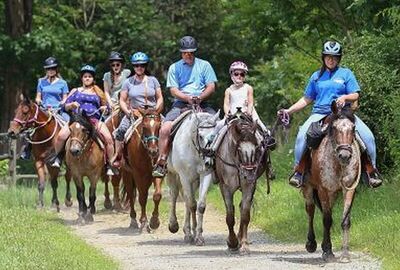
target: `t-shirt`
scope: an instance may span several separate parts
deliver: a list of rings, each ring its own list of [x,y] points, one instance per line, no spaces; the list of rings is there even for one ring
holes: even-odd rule
[[[132,76],[125,81],[120,91],[128,91],[128,95],[130,99],[130,104],[132,108],[144,107],[145,104],[151,107],[155,107],[157,102],[156,97],[156,90],[161,87],[158,81],[154,76],[145,76],[142,81],[137,80],[135,76]],[[145,102],[147,98],[147,103]]]
[[[203,60],[199,58],[195,58],[193,65],[189,65],[185,63],[182,59],[176,62],[169,67],[167,79],[167,88],[175,87],[184,93],[188,95],[195,96],[199,96],[204,90],[208,84],[213,82],[217,82],[216,75],[211,65],[208,61]]]
[[[103,81],[107,82],[107,83],[110,88],[110,94],[111,98],[114,102],[118,103],[118,95],[120,91],[125,80],[130,76],[131,72],[129,69],[123,69],[121,73],[121,75],[118,81],[114,82],[114,84],[112,83],[111,76],[111,72],[109,72],[105,73],[103,77]]]
[[[321,114],[331,114],[331,105],[332,101],[340,97],[340,96],[359,92],[360,88],[356,79],[354,75],[349,68],[345,68],[339,67],[333,71],[325,70],[321,77],[318,80],[319,71],[314,72],[309,80],[308,84],[305,89],[304,96],[314,101],[313,111],[311,112]]]
[[[49,81],[47,78],[41,78],[38,80],[37,91],[37,92],[41,93],[41,97],[43,106],[46,107],[50,107],[55,108],[59,107],[64,94],[67,94],[69,91],[68,86],[65,80],[59,78],[51,83]]]

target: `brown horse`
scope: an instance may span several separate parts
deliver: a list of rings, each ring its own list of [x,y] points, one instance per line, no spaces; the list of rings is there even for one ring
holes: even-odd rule
[[[158,145],[159,131],[161,124],[161,117],[156,111],[148,109],[144,111],[141,111],[142,117],[141,123],[137,127],[125,147],[125,164],[123,172],[123,179],[130,205],[130,214],[131,220],[130,227],[142,231],[144,228],[148,231],[153,230],[158,228],[160,224],[158,207],[162,196],[161,191],[161,185],[162,179],[152,177],[153,166],[158,156]],[[155,190],[153,194],[154,208],[150,222],[150,227],[148,224],[146,210],[148,191],[152,184],[154,184]],[[136,194],[136,188],[139,194],[138,199],[141,207],[140,226],[138,226],[134,206]]]
[[[34,103],[25,95],[23,95],[20,102],[15,111],[15,118],[11,121],[8,132],[9,136],[14,137],[25,131],[29,131],[28,142],[32,144],[32,149],[36,170],[38,177],[38,186],[39,196],[38,207],[43,207],[44,205],[43,195],[45,187],[46,171],[46,165],[45,161],[52,150],[54,146],[55,138],[60,130],[59,122],[58,124],[53,113],[43,111],[38,105]],[[58,184],[57,179],[59,172],[59,168],[55,168],[48,166],[47,168],[50,176],[50,180],[53,192],[52,201],[52,206],[56,208],[59,212],[59,201],[57,195]],[[67,189],[66,193],[65,202],[66,206],[72,206],[70,187],[70,175],[68,169],[65,176]]]
[[[79,114],[73,114],[70,123],[70,131],[71,133],[66,144],[66,165],[70,170],[76,186],[77,192],[77,198],[79,205],[79,214],[78,223],[93,222],[93,215],[96,211],[95,205],[96,197],[96,189],[97,183],[105,170],[105,163],[103,150],[95,140],[97,133],[95,128],[86,116]],[[89,205],[90,211],[87,213],[87,206],[85,200],[85,188],[83,180],[84,176],[88,177],[90,182],[89,195]]]
[[[331,107],[333,112],[329,118],[328,134],[322,141],[318,148],[311,152],[311,165],[310,172],[305,175],[306,179],[302,192],[305,199],[305,205],[309,220],[308,240],[306,244],[306,248],[308,252],[315,252],[317,245],[314,232],[313,223],[315,208],[316,203],[322,212],[324,229],[322,247],[323,252],[322,257],[325,261],[334,257],[330,235],[330,230],[332,223],[332,209],[337,196],[339,192],[343,193],[344,206],[341,226],[343,231],[342,248],[341,261],[349,261],[350,257],[349,252],[349,243],[350,213],[355,193],[355,189],[359,182],[361,170],[360,150],[358,144],[355,139],[355,117],[350,107],[339,108],[334,101]]]
[[[229,232],[227,243],[230,251],[236,251],[239,249],[240,254],[245,254],[249,253],[247,234],[248,226],[250,219],[250,209],[253,202],[253,198],[256,187],[257,180],[267,168],[267,164],[266,160],[269,150],[263,145],[261,133],[257,133],[257,124],[252,121],[251,117],[241,115],[245,119],[239,118],[231,121],[228,127],[226,134],[216,152],[216,175],[219,180],[220,188],[224,201],[226,209],[226,221]],[[242,191],[242,198],[240,204],[240,226],[237,236],[234,230],[235,220],[234,193],[238,190]]]

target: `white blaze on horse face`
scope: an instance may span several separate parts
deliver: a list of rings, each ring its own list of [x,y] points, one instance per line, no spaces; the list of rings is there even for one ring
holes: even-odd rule
[[[256,146],[250,142],[245,141],[245,142],[240,143],[239,148],[240,146],[240,154],[242,159],[241,162],[248,163],[254,163],[255,161],[255,154]]]
[[[149,123],[150,127],[153,127],[155,123],[155,120],[153,119],[151,119]]]
[[[334,128],[335,128],[340,132],[341,132],[345,133],[350,131],[351,133],[354,128],[354,123],[352,123],[349,119],[345,118],[344,119],[340,119],[336,120],[333,124]]]

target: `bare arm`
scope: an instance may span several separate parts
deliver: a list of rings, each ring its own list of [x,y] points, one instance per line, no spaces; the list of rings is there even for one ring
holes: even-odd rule
[[[224,105],[223,107],[225,115],[229,114],[230,108],[230,93],[228,89],[229,89],[229,88],[225,90],[224,101]]]
[[[252,87],[250,86],[249,85],[247,96],[247,112],[249,115],[253,115],[252,114],[254,107],[254,97],[253,93],[254,91]]]
[[[61,101],[60,104],[64,104],[68,96],[67,92],[65,95],[64,93]]]
[[[191,103],[190,102],[191,98],[190,96],[183,93],[177,88],[175,87],[171,87],[170,90],[171,95],[176,98],[185,102]]]
[[[313,102],[313,100],[303,96],[302,98],[301,98],[294,104],[288,109],[286,111],[287,113],[292,114],[301,110]]]
[[[157,88],[156,91],[156,109],[157,113],[161,113],[163,110],[164,106],[164,102],[162,93],[161,88]]]
[[[205,89],[204,90],[200,95],[199,97],[201,101],[206,100],[215,92],[215,84],[216,83],[212,82],[208,84],[207,84]]]
[[[108,105],[111,107],[112,107],[113,103],[111,99],[110,92],[110,88],[107,82],[105,80],[103,84],[104,87],[104,91]]]
[[[119,101],[121,110],[125,113],[125,115],[129,116],[131,114],[131,110],[129,109],[128,102],[128,91],[123,91],[123,90],[120,92],[120,96]]]
[[[37,92],[35,99],[35,101],[39,106],[42,101],[41,93],[39,92]]]
[[[344,105],[344,103],[349,102],[353,102],[357,101],[359,97],[359,93],[350,93],[352,94],[343,95],[338,98],[337,101],[338,104]]]

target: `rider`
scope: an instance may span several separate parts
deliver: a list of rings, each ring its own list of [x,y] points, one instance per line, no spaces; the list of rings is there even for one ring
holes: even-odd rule
[[[170,135],[173,121],[181,115],[181,110],[195,103],[200,102],[200,106],[205,112],[216,113],[205,101],[210,97],[215,90],[215,84],[217,80],[214,70],[209,62],[194,56],[197,49],[197,42],[192,36],[184,36],[180,41],[180,50],[182,59],[174,63],[169,67],[167,79],[167,88],[169,88],[172,95],[175,99],[170,110],[166,116],[160,130],[160,139],[159,144],[160,154],[157,163],[153,172],[153,177],[163,177],[166,172],[166,161],[169,153]]]
[[[92,124],[95,125],[96,129],[102,136],[104,138],[108,161],[114,156],[114,149],[112,136],[104,123],[100,121],[102,112],[104,113],[108,108],[104,92],[94,83],[95,72],[95,68],[89,65],[86,65],[81,68],[80,73],[82,82],[82,86],[72,90],[65,103],[65,110],[77,112],[79,110],[85,113],[89,117]],[[61,152],[70,134],[69,125],[65,125],[60,131],[56,139],[55,148],[56,155]],[[109,161],[107,168],[107,175],[113,175],[113,172]],[[60,167],[60,161],[57,157],[52,166],[55,167]]]
[[[47,109],[60,109],[62,105],[65,101],[67,97],[69,89],[66,81],[61,78],[58,67],[58,62],[56,58],[52,57],[48,57],[44,62],[43,66],[45,70],[46,74],[44,78],[39,78],[37,88],[37,92],[35,102],[39,105]],[[30,158],[30,153],[31,145],[27,143],[23,148],[21,155],[21,159],[25,160]],[[69,119],[69,115],[65,112],[60,112],[61,117],[67,122]]]
[[[138,109],[142,109],[146,106],[155,109],[159,114],[163,109],[163,98],[160,85],[157,79],[153,76],[151,76],[147,68],[150,59],[144,52],[137,52],[131,56],[131,60],[134,70],[134,75],[130,77],[123,83],[119,100],[120,106],[125,115],[122,120],[118,128],[114,132],[114,136],[116,144],[116,152],[113,160],[116,160],[121,154],[123,146],[124,137],[127,130],[140,115]]]
[[[289,108],[278,111],[278,115],[282,113],[292,114],[303,109],[308,105],[314,102],[312,114],[300,128],[297,136],[295,148],[295,171],[289,181],[289,184],[296,187],[302,186],[304,170],[300,165],[300,161],[306,149],[306,133],[311,123],[322,119],[331,113],[331,101],[335,99],[338,105],[343,105],[347,102],[356,102],[359,97],[360,88],[354,75],[350,69],[339,66],[342,55],[342,47],[338,42],[332,41],[328,41],[324,43],[322,51],[322,66],[320,70],[313,73],[304,92],[304,96]],[[366,146],[366,149],[369,156],[369,161],[371,166],[367,166],[367,173],[370,186],[377,187],[381,185],[382,181],[379,177],[376,167],[376,148],[374,136],[370,130],[362,120],[356,116],[355,126],[362,140]]]
[[[118,103],[120,90],[125,80],[130,76],[131,72],[129,69],[124,69],[124,59],[123,55],[118,52],[114,51],[110,53],[108,60],[110,67],[110,71],[105,73],[103,77],[104,90],[108,104],[109,106],[113,107]]]

